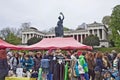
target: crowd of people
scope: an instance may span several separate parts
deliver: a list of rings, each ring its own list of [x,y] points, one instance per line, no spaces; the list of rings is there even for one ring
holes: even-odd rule
[[[77,50],[63,51],[59,49],[57,50],[53,50],[43,51],[33,52],[31,51],[27,53],[15,52],[8,52],[7,55],[7,61],[9,66],[9,70],[12,70],[15,74],[17,68],[23,68],[25,73],[26,72],[29,71],[36,72],[37,75],[35,77],[37,78],[38,76],[39,68],[43,66],[44,66],[48,68],[49,69],[47,73],[53,74],[52,75],[53,79],[47,79],[50,80],[64,80],[62,77],[61,79],[55,78],[56,73],[54,69],[57,67],[54,64],[58,62],[60,59],[59,64],[62,64],[62,60],[63,62],[65,59],[65,63],[67,62],[69,63],[68,74],[68,80],[112,80],[110,79],[116,80],[120,80],[120,78],[115,78],[120,76],[120,54],[113,50],[111,53],[103,53],[98,51],[94,52],[86,51]],[[49,68],[48,65],[44,65],[47,64],[43,62],[45,62],[44,59],[48,59]],[[113,74],[116,70],[117,72],[115,73],[118,73],[117,76],[113,75]],[[43,70],[46,71],[48,70]],[[57,68],[56,70],[58,70]],[[64,74],[64,71],[63,72]],[[33,76],[34,78],[34,75]]]

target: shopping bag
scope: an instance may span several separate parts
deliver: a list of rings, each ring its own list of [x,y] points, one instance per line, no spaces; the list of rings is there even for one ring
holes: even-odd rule
[[[38,80],[42,80],[42,68],[39,68],[38,79]]]
[[[64,80],[68,80],[68,61],[65,66],[65,75]]]
[[[23,68],[17,68],[16,71],[17,77],[22,77],[23,73]]]

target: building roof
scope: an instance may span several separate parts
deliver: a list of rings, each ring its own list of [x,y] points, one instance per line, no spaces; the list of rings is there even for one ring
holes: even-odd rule
[[[95,21],[93,22],[95,23],[87,24],[88,27],[98,27],[103,26],[108,32],[108,26],[104,25],[106,24],[99,23]]]
[[[74,30],[64,31],[64,33],[69,33],[67,34],[72,33],[77,33],[82,32],[86,32],[88,30],[83,29],[85,30]],[[46,35],[49,34],[55,34],[55,32],[50,32],[46,33]]]
[[[45,34],[44,32],[40,31],[36,28],[35,27],[31,27],[22,31],[23,32],[36,32],[40,33]]]
[[[103,26],[105,25],[101,23],[97,23],[96,20],[94,23],[88,24],[86,25],[89,27],[96,27]]]
[[[86,23],[82,23],[82,24],[78,26],[76,30],[85,30],[87,28],[87,24]]]
[[[67,34],[72,33],[86,32],[88,27],[101,27],[99,26],[105,27],[106,31],[107,30],[109,29],[106,27],[107,26],[101,23],[99,23],[95,21],[94,23],[88,24],[84,23],[78,26],[78,29],[74,30],[64,31],[64,33],[69,33]],[[41,33],[45,35],[51,34],[55,34],[55,31],[49,32],[44,32],[40,31],[36,28],[34,27],[30,27],[30,28],[23,31],[21,32],[34,32]]]
[[[37,30],[38,30],[38,29],[34,27],[30,27],[30,29]]]

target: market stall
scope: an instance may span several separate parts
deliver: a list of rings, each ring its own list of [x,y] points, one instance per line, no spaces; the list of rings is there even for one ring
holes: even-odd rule
[[[3,49],[8,48],[16,50],[20,50],[22,47],[17,46],[6,42],[0,39],[0,49]]]
[[[7,58],[7,50],[6,52],[7,48],[8,48],[12,50],[20,50],[24,48],[14,45],[13,45],[9,43],[5,42],[5,41],[0,39],[0,80],[4,80],[5,77],[6,76],[7,76],[8,70],[9,72],[9,67],[7,61],[8,63]],[[24,78],[10,77],[6,77],[7,78],[5,80],[35,80],[33,79],[28,78]]]
[[[62,49],[67,49],[65,50],[70,49],[75,49],[88,50],[92,50],[92,47],[90,46],[85,45],[79,42],[73,38],[71,37],[66,38],[58,37],[56,38],[45,38],[39,42],[30,46],[29,46],[26,48],[31,50],[36,49],[40,49],[44,50],[55,49],[59,49],[57,48]]]

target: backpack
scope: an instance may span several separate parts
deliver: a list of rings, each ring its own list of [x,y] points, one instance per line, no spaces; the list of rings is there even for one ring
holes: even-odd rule
[[[49,68],[49,59],[41,59],[41,67],[44,68]]]

